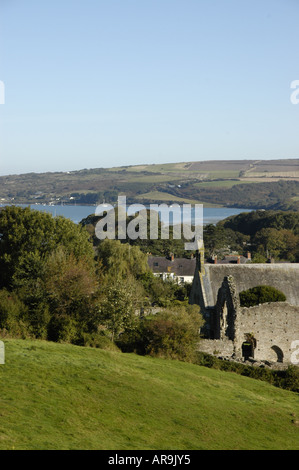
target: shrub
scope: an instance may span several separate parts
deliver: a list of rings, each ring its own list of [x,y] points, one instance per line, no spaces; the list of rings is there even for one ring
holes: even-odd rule
[[[245,291],[240,292],[239,296],[240,298],[240,302],[241,306],[245,307],[249,307],[257,305],[264,303],[273,302],[286,301],[286,296],[280,291],[275,288],[270,286],[266,286],[262,285],[263,286],[257,286],[252,288]]]
[[[17,295],[6,290],[5,288],[0,291],[0,330],[6,335],[14,337],[19,337],[24,338],[29,336],[29,330],[28,325],[25,319],[27,313],[27,309],[23,302],[19,299]]]
[[[115,343],[111,341],[112,340],[103,333],[105,332],[98,332],[88,333],[82,332],[84,333],[79,334],[76,344],[80,346],[90,347],[95,348],[112,351],[119,351],[119,349]]]
[[[258,367],[232,361],[223,360],[209,354],[198,351],[196,362],[197,365],[228,372],[232,372],[254,379],[266,382],[276,387],[289,390],[298,393],[299,391],[299,367],[291,365],[285,370],[273,370],[262,367]]]
[[[76,343],[78,336],[78,326],[75,320],[71,317],[67,315],[53,315],[50,320],[48,327],[48,340],[58,342]]]
[[[172,309],[167,309],[155,315],[146,317],[141,321],[140,326],[131,337],[135,341],[134,345],[137,351],[143,351],[144,354],[172,359],[176,359],[189,362],[195,362],[196,346],[199,340],[199,329],[202,323],[202,319],[198,307],[190,306],[177,306]]]
[[[299,368],[296,366],[293,365],[289,366],[285,373],[285,379],[284,384],[285,388],[292,391],[299,392]]]

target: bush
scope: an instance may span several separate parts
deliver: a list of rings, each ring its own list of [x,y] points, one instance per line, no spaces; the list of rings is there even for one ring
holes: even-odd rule
[[[172,359],[176,359],[188,362],[194,362],[196,352],[196,345],[199,340],[199,331],[202,321],[198,306],[177,306],[172,309],[167,309],[155,315],[151,315],[141,319],[135,329],[120,336],[117,345],[125,352],[135,352],[142,354]]]
[[[293,366],[289,366],[285,373],[284,387],[289,390],[297,392],[299,392],[299,370],[298,366],[297,366],[291,365]]]
[[[25,338],[30,336],[29,331],[29,326],[25,319],[27,313],[27,309],[23,302],[20,300],[16,294],[4,289],[0,291],[0,330],[2,334],[7,335],[14,337],[18,337]]]
[[[219,369],[220,367],[220,360],[215,357],[215,356],[199,351],[196,354],[196,361],[195,361],[197,365],[201,366],[215,369]]]
[[[51,341],[57,342],[76,343],[78,336],[78,326],[75,320],[71,317],[67,315],[53,315],[50,320],[48,327],[48,340]]]
[[[250,307],[264,303],[286,301],[286,296],[280,291],[273,287],[269,286],[263,286],[257,286],[248,290],[240,292],[239,296],[240,298],[240,305],[243,307]]]
[[[144,335],[144,327],[145,319],[136,319],[135,328],[122,332],[116,340],[115,343],[120,349],[123,353],[135,353],[141,355],[146,355],[146,347]]]
[[[115,351],[119,351],[119,349],[115,343],[102,332],[95,332],[91,333],[83,333],[79,334],[78,339],[76,343],[77,345],[82,346],[102,349],[104,350]]]
[[[276,387],[289,390],[298,393],[299,391],[299,367],[291,365],[285,370],[272,370],[267,368],[252,366],[232,361],[223,360],[209,354],[201,352],[197,352],[197,356],[196,363],[197,365],[228,372],[232,372],[254,379],[266,382]]]

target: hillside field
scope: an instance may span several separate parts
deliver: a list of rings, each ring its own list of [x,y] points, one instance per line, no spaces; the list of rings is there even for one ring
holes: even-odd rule
[[[96,205],[104,201],[115,204],[119,195],[126,195],[129,203],[159,202],[174,203],[202,203],[207,207],[237,207],[291,210],[299,210],[299,206],[296,198],[299,197],[299,159],[279,159],[275,160],[228,160],[169,163],[87,169],[64,172],[30,173],[25,174],[0,176],[0,204],[46,204]]]
[[[0,366],[0,450],[35,450],[71,449],[124,450],[230,450],[299,449],[299,394],[276,388],[266,383],[231,373],[206,368],[191,364],[96,349],[39,341],[5,339],[5,364]]]

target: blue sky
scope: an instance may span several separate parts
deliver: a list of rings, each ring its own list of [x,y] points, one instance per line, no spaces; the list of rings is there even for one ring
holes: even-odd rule
[[[126,165],[226,159],[242,159],[299,158],[299,106],[290,102],[291,82],[299,79],[299,0],[25,0],[0,0],[0,79],[5,85],[5,104],[0,106],[0,174],[71,170]]]

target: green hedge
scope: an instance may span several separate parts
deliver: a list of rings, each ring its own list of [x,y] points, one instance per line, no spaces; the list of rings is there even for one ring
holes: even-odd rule
[[[299,393],[299,366],[290,365],[286,370],[273,370],[266,368],[246,365],[241,363],[219,359],[214,356],[201,352],[197,352],[197,359],[196,363],[201,366],[234,373],[267,382],[277,387],[289,390],[295,392]]]

